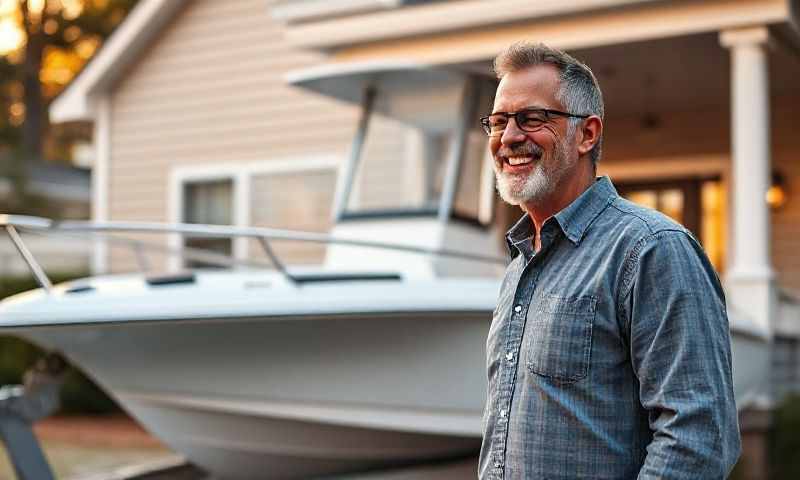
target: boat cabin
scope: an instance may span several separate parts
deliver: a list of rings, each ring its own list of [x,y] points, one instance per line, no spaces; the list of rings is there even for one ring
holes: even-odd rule
[[[476,119],[492,104],[496,83],[491,77],[451,68],[407,62],[393,61],[321,66],[289,74],[288,83],[346,102],[361,105],[360,116],[347,161],[340,170],[332,211],[334,224],[331,233],[334,238],[350,238],[502,257],[505,248],[494,225],[494,176],[486,136]],[[489,275],[499,273],[497,264],[481,264],[452,258],[390,251],[366,252],[360,247],[329,245],[325,261],[326,268],[336,269],[368,264],[372,268],[402,271],[403,275],[416,277]],[[374,257],[364,263],[364,254]]]

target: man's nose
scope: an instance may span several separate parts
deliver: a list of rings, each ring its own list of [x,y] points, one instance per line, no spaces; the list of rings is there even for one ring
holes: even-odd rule
[[[520,129],[517,124],[515,119],[513,117],[508,119],[507,125],[503,131],[501,138],[501,143],[504,145],[510,145],[517,144],[525,140],[525,132]]]

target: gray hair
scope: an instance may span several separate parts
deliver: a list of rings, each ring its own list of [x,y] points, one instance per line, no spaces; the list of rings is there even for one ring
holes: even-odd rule
[[[539,65],[552,65],[559,71],[560,87],[556,97],[569,113],[584,115],[594,115],[604,119],[604,107],[602,93],[596,78],[589,67],[565,52],[539,43],[519,42],[511,45],[494,59],[494,70],[498,79],[502,79],[506,74]],[[602,134],[590,153],[591,162],[596,165],[601,156],[602,144]],[[573,135],[581,118],[570,118],[568,125],[568,134]]]

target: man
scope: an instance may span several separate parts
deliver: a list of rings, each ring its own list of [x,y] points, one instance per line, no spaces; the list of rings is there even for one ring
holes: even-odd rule
[[[506,202],[520,206],[526,215],[506,234],[512,258],[505,277],[487,341],[488,393],[479,468],[480,479],[725,479],[739,455],[740,444],[731,373],[730,341],[723,293],[716,274],[694,237],[684,228],[663,215],[620,198],[608,178],[594,178],[603,134],[603,102],[599,86],[589,68],[565,53],[545,46],[521,43],[511,46],[494,61],[499,82],[492,114],[480,120],[489,135],[499,193]]]

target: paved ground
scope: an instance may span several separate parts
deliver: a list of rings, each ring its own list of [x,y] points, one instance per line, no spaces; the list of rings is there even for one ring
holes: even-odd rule
[[[35,430],[58,480],[211,480],[200,471],[185,464],[181,458],[147,433],[130,418],[119,415],[108,417],[51,417],[37,424]],[[477,458],[466,458],[449,462],[430,464],[384,472],[377,472],[333,477],[337,480],[460,480],[466,478],[474,478],[476,474]],[[0,445],[0,480],[16,480],[13,470],[6,456],[5,449]],[[156,469],[159,473],[145,474]]]
[[[132,420],[122,415],[115,416],[85,417],[51,417],[37,424],[35,430],[58,480],[71,480],[101,478],[97,474],[124,470],[121,467],[157,462],[177,462],[175,454],[147,433]],[[16,478],[9,462],[4,448],[0,448],[0,480],[12,480]],[[181,478],[175,474],[172,478]]]

